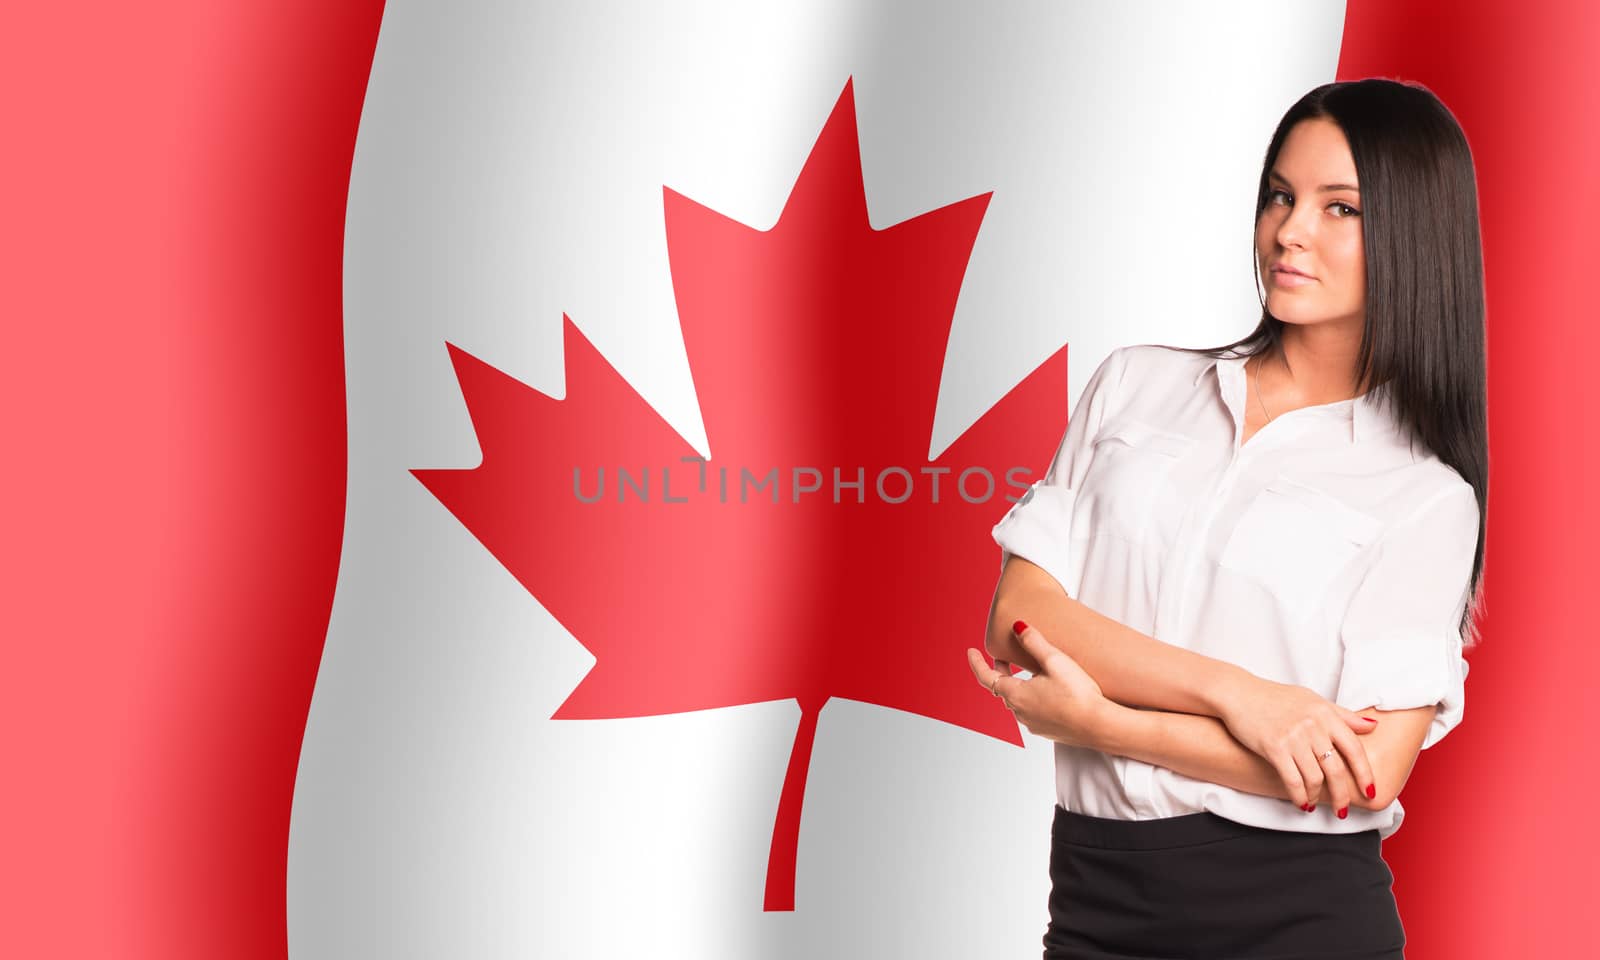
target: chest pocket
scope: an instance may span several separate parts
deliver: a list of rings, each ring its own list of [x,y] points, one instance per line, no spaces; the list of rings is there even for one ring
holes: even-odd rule
[[[1152,516],[1168,491],[1174,466],[1194,447],[1193,438],[1161,429],[1137,419],[1125,418],[1104,426],[1093,443],[1093,457],[1078,494],[1091,522],[1091,533],[1112,536],[1134,542],[1141,541],[1147,534]]]
[[[1280,475],[1258,492],[1242,513],[1219,556],[1220,565],[1260,584],[1275,598],[1285,622],[1297,625],[1314,611],[1335,577],[1381,533],[1382,523],[1325,492]]]

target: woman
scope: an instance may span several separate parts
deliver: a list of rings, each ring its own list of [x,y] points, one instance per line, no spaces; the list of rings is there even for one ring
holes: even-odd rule
[[[1371,79],[1316,87],[1286,113],[1271,139],[1257,190],[1255,256],[1265,290],[1260,325],[1240,342],[1203,351],[1145,344],[1114,350],[1088,382],[1049,470],[993,530],[1005,556],[986,641],[996,669],[971,649],[973,673],[1033,732],[1057,741],[1047,957],[1401,957],[1405,939],[1379,846],[1404,817],[1398,796],[1419,753],[1459,723],[1484,549],[1487,461],[1483,285],[1476,194],[1469,146],[1450,112],[1423,87]]]

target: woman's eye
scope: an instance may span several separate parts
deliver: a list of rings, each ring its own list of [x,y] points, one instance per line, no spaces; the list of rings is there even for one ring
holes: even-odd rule
[[[1340,218],[1347,218],[1361,215],[1360,211],[1346,203],[1335,201],[1328,206],[1333,209],[1338,209]],[[1267,199],[1269,204],[1277,203],[1280,196],[1292,206],[1293,198],[1284,191],[1275,189],[1268,192]]]

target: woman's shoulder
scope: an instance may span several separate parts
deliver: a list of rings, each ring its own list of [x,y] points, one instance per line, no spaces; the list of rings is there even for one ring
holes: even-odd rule
[[[1430,453],[1413,461],[1408,470],[1411,480],[1406,501],[1406,520],[1437,508],[1451,509],[1458,513],[1464,510],[1476,517],[1478,506],[1477,491],[1456,469]]]
[[[1194,387],[1201,373],[1215,363],[1215,359],[1198,352],[1163,344],[1143,343],[1114,348],[1102,363],[1102,368],[1114,378],[1119,393],[1124,397],[1146,392],[1186,392]]]
[[[1153,377],[1165,375],[1178,376],[1187,372],[1191,378],[1199,371],[1212,365],[1216,360],[1202,352],[1171,345],[1151,343],[1125,345],[1112,351],[1112,356],[1117,357],[1129,374]]]
[[[1134,344],[1114,348],[1106,355],[1092,375],[1079,404],[1092,412],[1095,424],[1117,423],[1127,427],[1126,420],[1139,420],[1138,430],[1162,432],[1186,432],[1182,411],[1191,407],[1187,400],[1197,381],[1197,374],[1212,360],[1181,349],[1159,344]]]

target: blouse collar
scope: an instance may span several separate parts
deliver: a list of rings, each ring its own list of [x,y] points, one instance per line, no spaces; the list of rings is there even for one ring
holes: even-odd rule
[[[1349,423],[1348,439],[1351,444],[1364,440],[1374,439],[1382,428],[1390,422],[1390,414],[1385,401],[1373,399],[1372,394],[1368,392],[1358,397],[1315,406],[1330,415],[1336,414]],[[1244,378],[1247,356],[1236,355],[1219,358],[1205,357],[1205,362],[1194,379],[1194,385],[1198,386],[1205,374],[1214,368],[1218,369],[1218,382],[1220,391],[1222,376]]]

